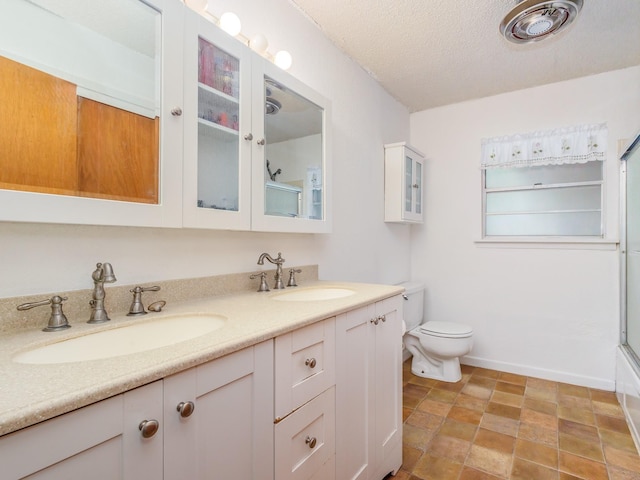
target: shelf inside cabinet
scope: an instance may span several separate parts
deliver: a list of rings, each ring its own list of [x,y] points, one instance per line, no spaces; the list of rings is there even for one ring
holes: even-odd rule
[[[214,139],[217,141],[229,142],[233,141],[237,141],[239,133],[238,131],[199,117],[198,122],[198,132],[199,136],[209,137]]]

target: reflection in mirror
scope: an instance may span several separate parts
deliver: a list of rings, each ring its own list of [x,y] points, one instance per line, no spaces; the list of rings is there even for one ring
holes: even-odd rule
[[[160,13],[139,0],[112,0],[108,2],[87,2],[83,0],[3,0],[0,9],[0,103],[3,107],[0,119],[0,188],[6,189],[158,204],[159,199],[160,25]]]
[[[303,97],[281,85],[269,77],[265,77],[265,126],[266,148],[265,173],[265,214],[270,215],[323,220],[323,109]]]

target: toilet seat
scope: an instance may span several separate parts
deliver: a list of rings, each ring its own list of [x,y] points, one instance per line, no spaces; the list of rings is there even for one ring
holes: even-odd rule
[[[455,338],[464,338],[472,336],[473,330],[470,326],[461,324],[455,322],[435,321],[430,321],[418,326],[418,332],[438,337]]]

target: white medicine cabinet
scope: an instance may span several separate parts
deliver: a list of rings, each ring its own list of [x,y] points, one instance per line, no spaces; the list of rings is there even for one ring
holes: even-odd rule
[[[186,19],[185,65],[183,218],[185,226],[195,228],[322,233],[330,231],[328,200],[328,173],[329,111],[328,102],[315,92],[219,29],[197,13],[189,11]]]
[[[385,144],[385,222],[406,223],[423,223],[424,219],[423,209],[424,195],[424,155],[406,143]]]
[[[0,127],[4,133],[0,138],[0,221],[145,226],[180,227],[182,185],[175,180],[182,176],[182,118],[177,114],[182,104],[183,79],[175,70],[182,57],[182,43],[174,41],[183,37],[183,5],[175,0],[124,0],[118,3],[119,11],[114,15],[110,3],[93,2],[88,16],[83,0],[63,2],[33,2],[26,0],[6,0],[0,7],[0,101],[3,105]],[[135,30],[136,35],[121,35]]]
[[[0,221],[6,221],[322,233],[330,232],[330,105],[326,99],[214,25],[211,21],[176,0],[122,0],[123,16],[137,34],[131,38],[115,35],[102,46],[100,21],[85,26],[86,16],[78,15],[82,1],[63,12],[37,7],[28,0],[10,0],[0,11],[0,74],[16,68],[21,77],[45,82],[49,89],[35,88],[33,94],[24,95],[25,82],[14,82],[19,95],[3,90],[13,101],[7,117],[21,111],[25,121],[6,118],[3,122],[25,124],[34,108],[39,114],[26,130],[19,145],[0,162]],[[52,91],[61,84],[69,91],[65,105],[43,104],[39,91]],[[62,121],[83,127],[63,138],[50,131]],[[67,36],[66,31],[88,31],[88,38]],[[28,19],[29,28],[12,16],[14,11]],[[55,31],[56,42],[45,41]],[[63,45],[76,47],[69,54]],[[72,70],[79,63],[85,71]],[[52,94],[43,98],[53,102]],[[87,61],[69,61],[71,57]]]

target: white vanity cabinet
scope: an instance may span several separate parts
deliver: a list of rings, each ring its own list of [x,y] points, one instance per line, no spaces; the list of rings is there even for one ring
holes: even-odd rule
[[[242,480],[273,480],[273,341],[266,341],[177,374],[16,432],[0,437],[0,458],[3,479],[74,480],[96,479],[101,480],[169,480],[231,478]],[[157,423],[157,431],[147,439],[142,434],[151,424],[142,425],[144,421]]]
[[[402,462],[402,302],[401,296],[397,296],[339,315],[336,321],[336,357],[338,366],[336,377],[336,477],[342,480],[382,480],[389,472],[397,472]]]
[[[275,338],[275,478],[279,480],[329,480],[335,478],[335,343],[335,318],[330,318]]]
[[[385,145],[385,155],[384,160],[385,164],[385,222],[406,223],[423,223],[424,219],[423,207],[424,191],[424,155],[414,148],[403,142]]]
[[[273,341],[267,341],[164,379],[164,419],[165,425],[164,480],[207,479],[273,480]],[[193,402],[193,413],[187,416],[181,412],[188,403]]]
[[[162,423],[162,380],[130,391],[7,435],[0,437],[0,463],[2,467],[2,479],[13,480],[26,478],[41,480],[85,480],[89,478],[99,480],[154,480],[162,477],[163,434]],[[159,430],[150,438],[143,438],[139,427],[143,421],[159,421]]]

